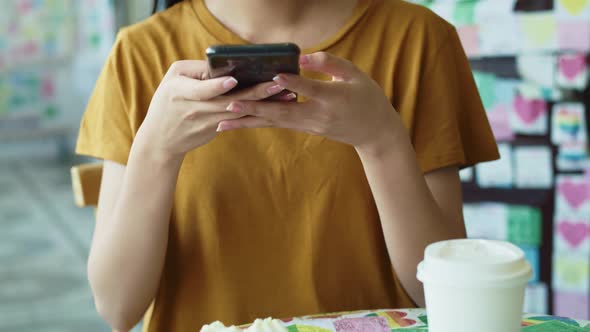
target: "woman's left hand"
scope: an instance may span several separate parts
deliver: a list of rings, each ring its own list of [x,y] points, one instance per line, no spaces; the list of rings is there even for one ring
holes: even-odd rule
[[[281,74],[274,79],[282,88],[295,92],[307,98],[305,102],[233,101],[227,110],[246,115],[242,118],[223,121],[219,124],[218,131],[224,131],[242,128],[276,127],[293,129],[315,135],[319,135],[360,148],[372,146],[384,137],[395,135],[396,127],[401,126],[395,110],[379,85],[349,61],[334,56],[327,53],[320,52],[301,57],[300,64],[302,69],[324,73],[332,76],[332,81],[314,80],[295,75]]]

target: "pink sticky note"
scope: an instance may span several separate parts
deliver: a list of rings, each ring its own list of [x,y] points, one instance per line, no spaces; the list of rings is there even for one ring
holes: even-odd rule
[[[587,67],[586,59],[585,55],[581,54],[576,54],[574,55],[564,55],[560,56],[558,64],[560,73],[564,75],[567,79],[572,80],[585,71]]]
[[[31,0],[20,0],[17,4],[17,8],[20,13],[23,14],[27,13],[28,12],[32,9],[33,4],[32,4]]]
[[[44,98],[52,98],[55,94],[55,87],[54,82],[51,78],[47,77],[44,77],[41,83],[41,93]]]
[[[558,189],[559,193],[563,196],[570,206],[577,209],[587,201],[590,197],[590,192],[588,189],[588,184],[582,182],[578,183],[573,182],[566,179],[558,183]]]
[[[492,128],[493,134],[497,141],[512,141],[514,138],[514,133],[511,126],[509,116],[508,110],[509,106],[505,105],[497,105],[492,108],[492,110],[486,113],[489,121]]]
[[[559,234],[567,243],[570,247],[575,249],[581,245],[586,239],[590,237],[590,226],[586,222],[572,221],[564,219],[558,222],[557,227]]]
[[[462,26],[457,29],[458,34],[462,44],[465,51],[468,56],[478,56],[480,53],[479,27],[475,25],[468,25],[466,26]]]
[[[553,294],[554,314],[558,316],[574,318],[574,319],[589,320],[590,318],[590,294],[582,293],[567,292],[555,290]]]
[[[582,21],[578,22],[566,21],[558,22],[558,45],[560,50],[571,50],[585,52],[590,51],[590,22]]]
[[[547,112],[547,104],[544,100],[540,99],[527,99],[520,95],[517,95],[514,101],[514,108],[520,119],[526,124],[531,124],[536,122],[539,117]]]

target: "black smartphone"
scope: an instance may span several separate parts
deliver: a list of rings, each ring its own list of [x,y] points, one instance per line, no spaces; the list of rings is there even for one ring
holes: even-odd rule
[[[299,63],[300,49],[296,44],[290,43],[280,43],[278,44],[229,45],[218,45],[209,47],[206,51],[210,77],[214,78],[222,76],[232,76],[237,79],[238,84],[230,93],[237,90],[253,86],[260,83],[271,81],[277,74],[282,73],[299,74]],[[284,91],[279,94],[270,98],[276,100],[290,91]]]

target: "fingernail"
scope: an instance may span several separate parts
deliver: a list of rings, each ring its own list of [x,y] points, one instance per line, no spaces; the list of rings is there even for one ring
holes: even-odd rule
[[[303,55],[305,56],[301,56],[299,61],[300,65],[305,65],[309,63],[310,61],[309,56],[307,55]]]
[[[230,89],[236,86],[238,82],[235,78],[232,77],[227,79],[223,82],[223,88],[228,89]]]
[[[223,122],[220,122],[216,130],[218,132],[222,132],[227,131],[232,129],[231,125]]]
[[[243,110],[243,106],[238,103],[234,102],[231,102],[226,109],[228,111],[234,112],[237,113],[242,111]]]
[[[274,85],[266,89],[268,94],[273,95],[278,93],[285,89],[280,86],[281,85]]]
[[[287,80],[284,76],[280,75],[276,75],[273,79],[273,81],[279,85],[281,87],[286,85],[287,84]]]
[[[297,95],[292,92],[290,93],[289,93],[285,95],[280,99],[283,100],[288,100],[286,101],[290,100],[297,99]]]

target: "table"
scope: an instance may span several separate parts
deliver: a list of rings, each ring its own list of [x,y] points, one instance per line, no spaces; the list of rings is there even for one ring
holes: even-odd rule
[[[374,332],[390,332],[394,330],[409,332],[427,331],[427,318],[425,309],[386,309],[382,310],[360,311],[308,316],[283,320],[289,332],[337,332],[341,331]],[[566,318],[527,314],[523,318],[523,331],[547,331],[556,332],[590,331],[590,322]]]

